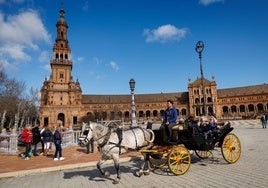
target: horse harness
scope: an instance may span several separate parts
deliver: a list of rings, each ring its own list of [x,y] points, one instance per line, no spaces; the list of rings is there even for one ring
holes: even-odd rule
[[[98,138],[98,140],[102,139],[104,136],[104,138],[103,142],[98,145],[98,148],[101,148],[107,144],[112,144],[116,145],[113,147],[119,147],[119,154],[121,154],[121,149],[123,146],[126,150],[130,149],[126,147],[121,145],[121,143],[123,139],[123,128],[119,127],[118,127],[115,129],[111,127],[109,127],[107,134],[103,135],[102,137]],[[137,139],[134,129],[141,129],[143,133],[144,136],[144,140],[146,140],[145,134],[143,129],[141,127],[137,126],[133,127],[130,127],[130,128],[126,130],[132,130],[133,134],[134,134],[136,146],[136,150],[137,150],[141,149],[138,147]],[[112,132],[112,128],[117,135],[118,137],[118,143],[108,142],[110,138]],[[113,148],[112,146],[111,150]]]

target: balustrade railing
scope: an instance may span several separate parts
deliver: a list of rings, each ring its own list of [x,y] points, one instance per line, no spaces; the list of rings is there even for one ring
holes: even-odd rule
[[[9,153],[17,153],[18,151],[18,136],[19,136],[21,132],[4,132],[0,134],[0,152]],[[69,131],[62,132],[62,146],[63,148],[71,146],[74,146],[78,144],[78,140],[81,133],[81,131],[79,130],[73,131],[75,130],[67,130]],[[51,149],[55,149],[55,148],[54,144],[51,144]]]

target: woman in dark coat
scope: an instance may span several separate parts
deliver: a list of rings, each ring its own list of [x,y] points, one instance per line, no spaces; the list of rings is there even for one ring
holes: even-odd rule
[[[43,131],[41,136],[43,137],[44,147],[44,155],[47,155],[48,157],[49,153],[50,145],[53,139],[53,136],[52,131],[51,131],[49,126],[47,124],[45,127],[45,130]]]
[[[39,128],[39,124],[36,124],[34,128],[32,129],[33,141],[34,148],[33,151],[33,156],[38,156],[37,151],[38,144],[41,140],[41,136]]]

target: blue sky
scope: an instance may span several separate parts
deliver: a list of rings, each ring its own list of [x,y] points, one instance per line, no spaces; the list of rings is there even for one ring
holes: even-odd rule
[[[150,93],[163,93],[187,91],[188,79],[194,80],[200,76],[199,58],[195,48],[196,43],[200,40],[204,42],[205,46],[202,59],[205,78],[210,80],[214,74],[218,89],[237,87],[267,83],[268,61],[268,1],[264,0],[151,0],[16,0],[0,0],[0,69],[5,71],[9,77],[24,81],[28,88],[40,89],[45,78],[49,76],[51,72],[49,63],[52,56],[52,49],[56,36],[56,24],[62,4],[65,11],[65,18],[69,26],[68,35],[73,64],[73,78],[79,80],[84,94],[130,94],[129,81],[133,77],[136,82],[135,93],[143,94]]]

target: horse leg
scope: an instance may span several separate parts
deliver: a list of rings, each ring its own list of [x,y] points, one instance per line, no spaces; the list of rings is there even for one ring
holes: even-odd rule
[[[120,169],[119,154],[114,154],[113,157],[114,165],[116,170],[117,176],[115,180],[114,178],[113,184],[118,184],[120,179],[121,179]]]
[[[99,161],[98,160],[97,167],[101,174],[107,177],[111,176],[109,175],[111,174],[107,171],[104,171],[101,167],[104,162],[108,160],[108,158],[107,157],[103,155]]]
[[[143,153],[144,159],[139,171],[137,172],[137,176],[140,177],[144,174],[145,175],[149,175],[149,174],[151,170],[149,159],[149,154],[147,153]],[[144,168],[147,164],[147,168],[145,171]]]

